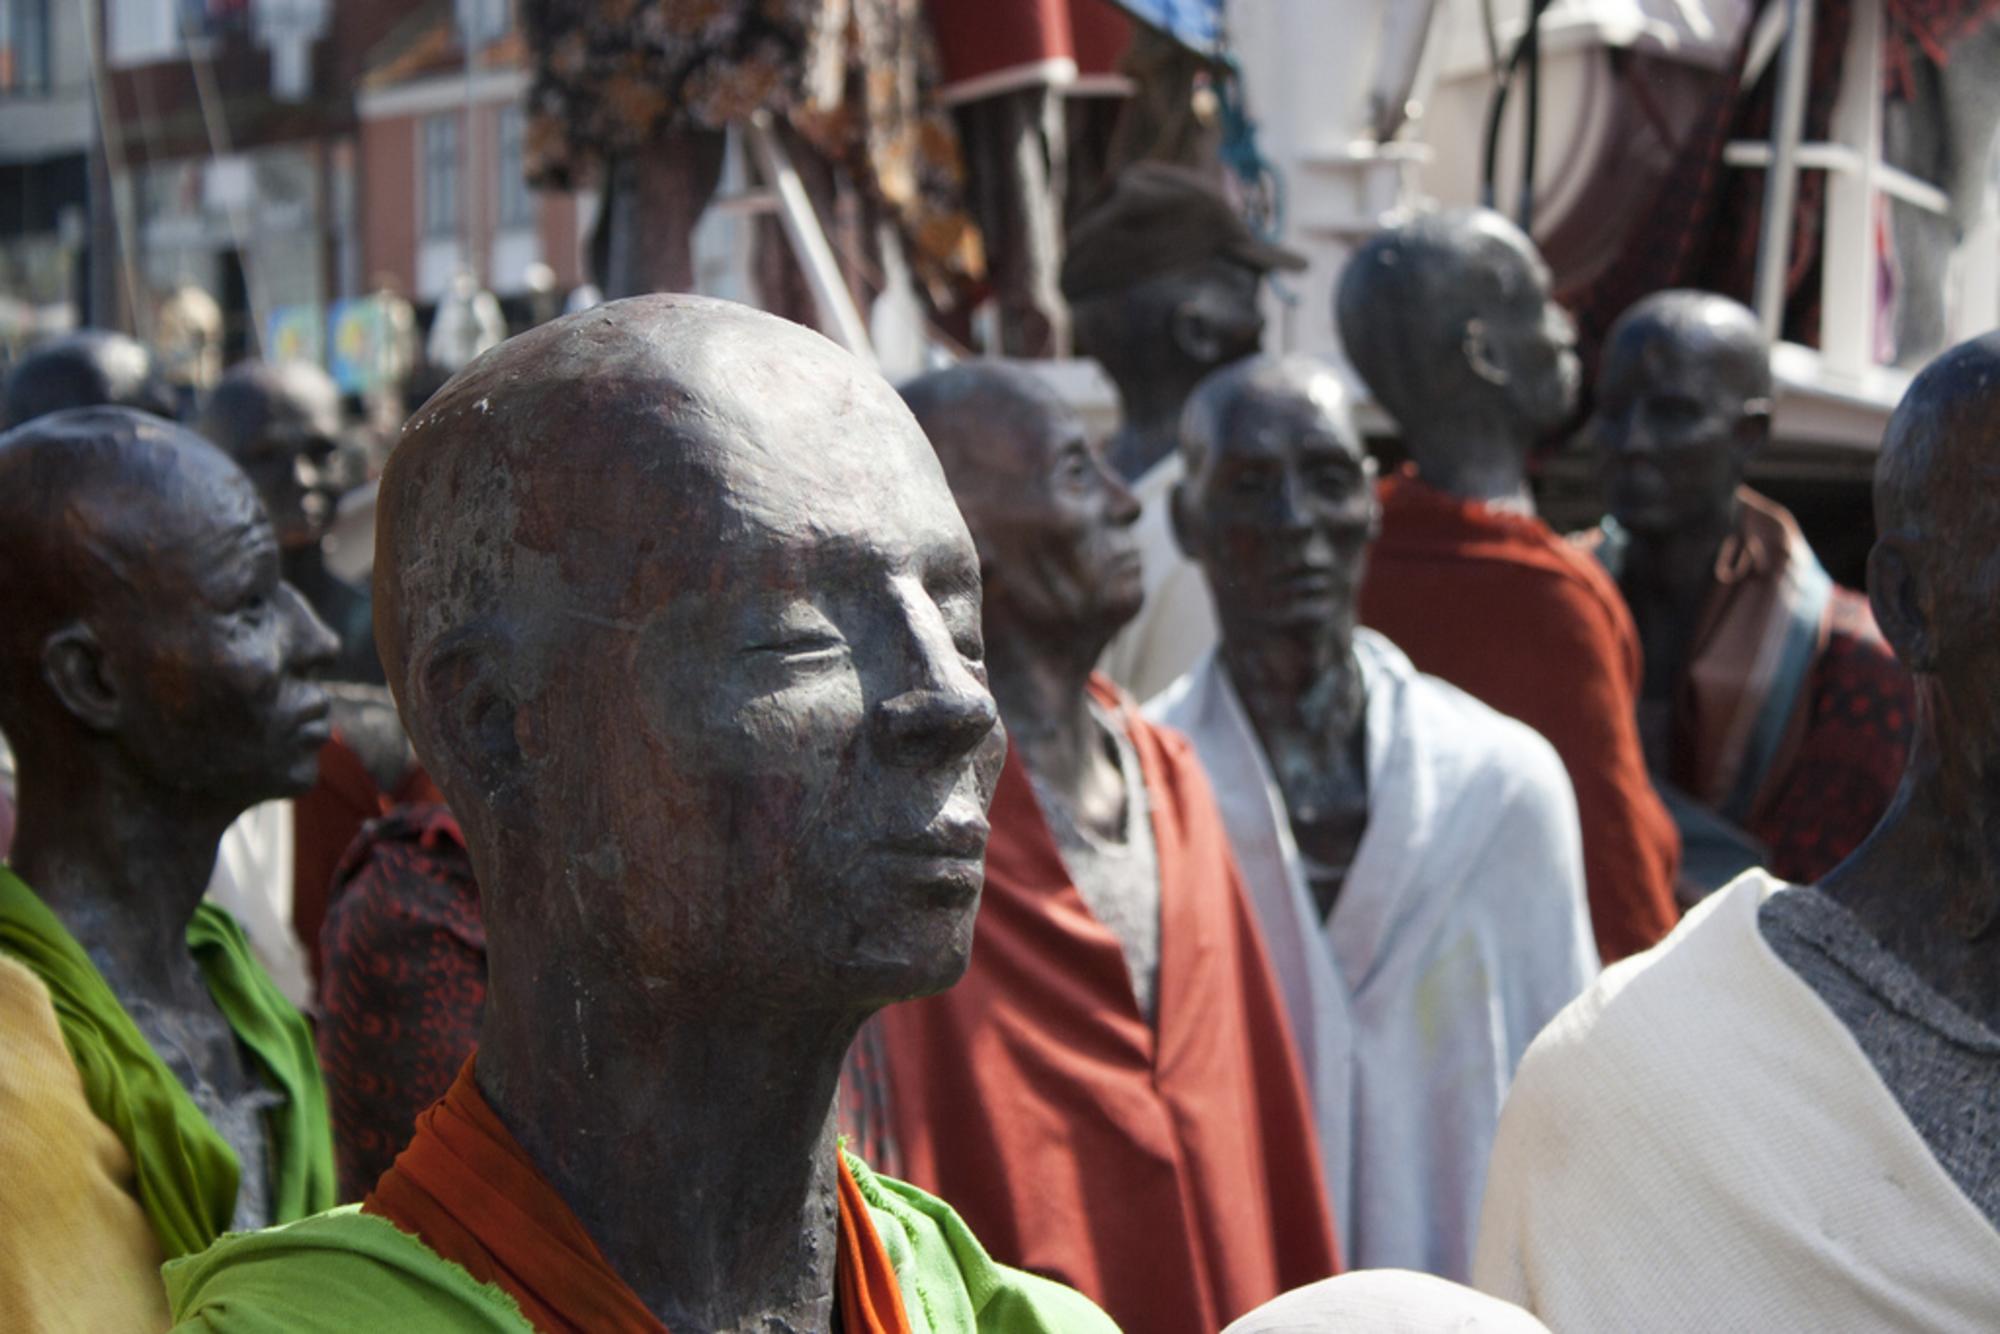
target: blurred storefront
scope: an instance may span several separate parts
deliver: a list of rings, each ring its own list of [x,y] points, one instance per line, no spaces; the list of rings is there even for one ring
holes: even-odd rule
[[[291,354],[323,359],[326,321],[334,302],[364,291],[357,210],[354,90],[365,54],[407,9],[399,0],[101,0],[103,76],[101,91],[111,236],[119,257],[117,319],[151,338],[167,301],[204,293],[220,311],[222,360]]]
[[[88,199],[88,154],[92,136],[88,42],[83,7],[72,0],[0,0],[0,347],[10,349],[39,334],[61,330],[79,323],[84,297]]]
[[[356,99],[360,141],[363,264],[372,282],[391,284],[427,313],[463,271],[500,299],[514,325],[554,312],[531,310],[553,280],[557,291],[568,291],[583,281],[580,245],[593,204],[570,193],[529,191],[522,167],[524,124],[521,105],[528,78],[525,47],[506,4],[494,0],[433,0],[413,7],[406,19],[368,53]],[[468,28],[477,47],[468,72],[463,41]]]

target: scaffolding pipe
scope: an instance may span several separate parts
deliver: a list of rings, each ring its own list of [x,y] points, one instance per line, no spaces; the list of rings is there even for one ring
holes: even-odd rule
[[[810,199],[784,147],[774,131],[768,112],[759,110],[746,122],[746,140],[757,162],[764,184],[776,194],[780,221],[818,307],[824,334],[873,366],[876,360],[868,329],[823,232]]]
[[[1814,16],[1814,0],[1787,0],[1787,16],[1771,142],[1771,155],[1766,177],[1755,280],[1755,309],[1766,338],[1776,342],[1781,332],[1794,229],[1798,171],[1797,150],[1801,139]]]

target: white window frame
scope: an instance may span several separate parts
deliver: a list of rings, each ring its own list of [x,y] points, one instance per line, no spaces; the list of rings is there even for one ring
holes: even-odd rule
[[[462,116],[456,112],[437,112],[422,117],[417,123],[417,164],[420,236],[426,239],[456,238],[462,230],[465,218]],[[448,179],[448,190],[438,188]]]

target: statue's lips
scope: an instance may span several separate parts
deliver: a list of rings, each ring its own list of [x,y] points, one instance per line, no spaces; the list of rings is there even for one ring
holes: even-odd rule
[[[1611,475],[1611,500],[1613,510],[1642,511],[1668,504],[1671,489],[1659,467],[1649,463],[1639,462],[1616,466]]]
[[[986,819],[943,822],[917,834],[884,840],[875,849],[882,871],[890,878],[922,888],[928,894],[950,904],[972,902],[983,888],[985,851],[990,828]]]
[[[290,734],[315,747],[322,746],[331,738],[332,726],[330,719],[330,696],[322,689],[316,686],[310,688],[308,702],[293,713],[289,728]]]
[[[1300,566],[1282,573],[1272,582],[1280,591],[1292,596],[1321,596],[1333,594],[1337,588],[1337,573],[1331,566]]]

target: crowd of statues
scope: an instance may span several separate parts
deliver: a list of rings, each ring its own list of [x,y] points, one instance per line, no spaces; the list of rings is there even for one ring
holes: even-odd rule
[[[1127,417],[1108,442],[1027,369],[970,362],[895,387],[820,336],[769,314],[689,295],[638,296],[553,320],[482,355],[412,415],[379,482],[372,590],[328,564],[338,401],[315,371],[248,365],[227,374],[190,429],[166,419],[136,344],[92,334],[44,348],[10,375],[0,460],[0,720],[18,775],[0,897],[0,1327],[38,1330],[1258,1333],[1321,1330],[1979,1329],[2000,1326],[2000,795],[2000,334],[1947,351],[1916,377],[1882,441],[1867,594],[1835,586],[1786,510],[1743,484],[1772,423],[1770,355],[1749,312],[1720,295],[1668,291],[1640,303],[1609,335],[1581,434],[1603,466],[1605,522],[1562,536],[1536,513],[1534,456],[1576,419],[1584,388],[1573,332],[1529,239],[1491,212],[1426,216],[1386,229],[1352,257],[1328,315],[1408,460],[1380,474],[1333,367],[1261,353],[1260,280],[1298,258],[1255,238],[1199,176],[1144,165],[1079,222],[1064,279],[1079,339],[1118,383]],[[250,887],[273,854],[289,887],[275,901]]]

